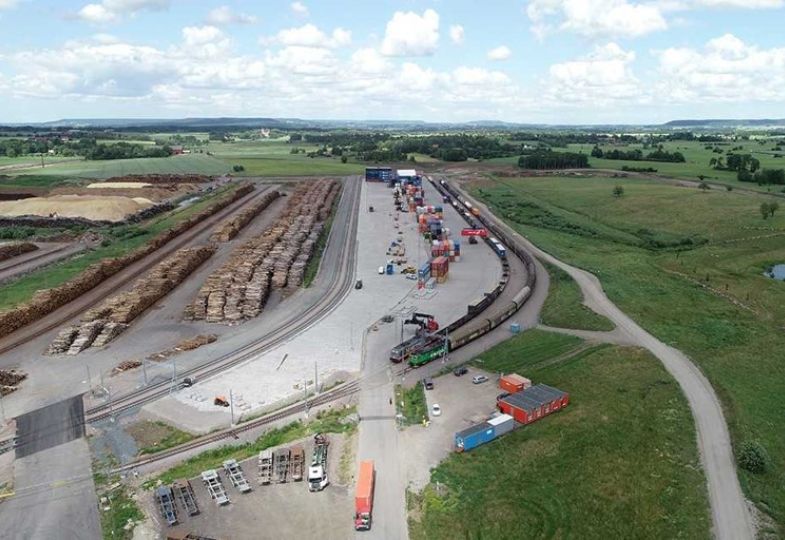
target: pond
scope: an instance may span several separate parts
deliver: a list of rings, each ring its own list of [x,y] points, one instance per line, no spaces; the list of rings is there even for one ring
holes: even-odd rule
[[[769,268],[764,274],[768,277],[781,281],[785,281],[785,264],[778,264]]]

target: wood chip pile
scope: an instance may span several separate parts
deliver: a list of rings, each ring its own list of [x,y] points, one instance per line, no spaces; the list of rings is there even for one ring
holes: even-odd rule
[[[210,237],[210,242],[226,242],[231,240],[237,236],[241,230],[272,203],[280,194],[277,190],[273,190],[266,193],[255,203],[241,212],[234,215],[223,222]]]
[[[19,305],[13,309],[0,313],[0,338],[26,325],[38,320],[82,295],[131,264],[152,253],[182,233],[254,190],[254,185],[246,184],[214,202],[204,210],[182,221],[153,238],[144,245],[118,258],[105,259],[89,266],[73,278],[56,287],[37,291],[30,301]]]
[[[29,242],[11,244],[0,246],[0,261],[4,261],[11,258],[39,249],[37,245]]]
[[[272,288],[300,287],[305,267],[340,189],[340,182],[324,179],[315,182],[303,182],[295,190],[278,220],[262,234],[249,240],[236,248],[227,262],[207,278],[193,302],[186,308],[185,317],[190,320],[203,320],[213,323],[236,324],[257,316],[262,310]]]
[[[26,379],[27,375],[26,373],[14,370],[0,370],[0,396],[4,396],[9,394],[18,389],[19,383]]]
[[[60,332],[48,349],[49,354],[66,353],[72,355],[77,354],[87,348],[104,346],[124,331],[132,321],[178,285],[215,252],[215,246],[202,246],[182,249],[156,266],[135,282],[131,289],[109,298],[98,306],[86,312],[79,324],[66,328]]]

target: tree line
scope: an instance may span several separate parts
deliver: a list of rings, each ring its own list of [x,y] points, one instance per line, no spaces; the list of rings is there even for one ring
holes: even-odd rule
[[[591,152],[591,157],[613,160],[644,161],[652,161],[682,163],[686,161],[684,155],[679,151],[670,152],[666,150],[660,145],[654,150],[646,154],[640,149],[633,149],[625,151],[617,149],[604,150],[595,144]]]
[[[518,166],[525,169],[533,169],[537,170],[554,169],[585,168],[589,167],[588,156],[582,153],[566,152],[558,152],[547,149],[538,149],[530,153],[521,155],[518,161]]]

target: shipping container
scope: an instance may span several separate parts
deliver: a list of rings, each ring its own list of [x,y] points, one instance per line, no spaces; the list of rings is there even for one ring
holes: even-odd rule
[[[487,422],[482,422],[460,431],[455,434],[455,447],[457,452],[469,451],[496,438],[493,426]]]
[[[371,526],[375,477],[374,461],[370,460],[365,460],[360,462],[355,495],[355,530],[369,530]]]
[[[531,387],[531,382],[530,380],[515,373],[510,373],[501,377],[499,381],[499,388],[511,393],[514,393]]]
[[[499,414],[489,419],[487,423],[493,426],[495,438],[497,438],[513,430],[515,426],[515,422],[513,417],[507,414]]]
[[[500,411],[513,416],[516,421],[522,424],[528,424],[563,408],[569,404],[569,394],[565,392],[544,384],[539,384],[499,399],[497,405]]]

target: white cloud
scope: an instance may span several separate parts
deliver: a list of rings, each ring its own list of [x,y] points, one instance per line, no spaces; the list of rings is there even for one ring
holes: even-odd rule
[[[656,86],[658,95],[666,100],[680,102],[739,102],[762,101],[780,102],[785,101],[785,48],[762,49],[746,43],[732,34],[725,34],[706,43],[702,50],[673,47],[656,53],[659,60],[659,80]]]
[[[104,24],[118,22],[124,16],[133,16],[143,10],[158,11],[169,8],[170,0],[104,0],[100,3],[92,3],[84,5],[76,14],[76,17],[92,24]]]
[[[294,1],[290,6],[292,11],[296,14],[302,16],[308,16],[309,12],[308,8],[303,3],[299,1]]]
[[[455,44],[462,44],[464,40],[464,30],[463,26],[459,25],[452,25],[450,28],[449,33],[451,41]]]
[[[13,8],[14,7],[18,4],[18,0],[0,0],[0,10],[9,9]]]
[[[579,59],[551,65],[547,79],[543,82],[545,95],[555,102],[569,102],[603,104],[620,100],[645,101],[646,96],[640,83],[631,71],[631,65],[635,58],[635,53],[623,50],[618,44],[612,42],[602,46],[598,46],[586,57]]]
[[[351,44],[351,32],[342,28],[336,28],[329,36],[313,24],[309,23],[299,27],[280,30],[272,41],[287,46],[317,47],[332,48],[343,47]]]
[[[736,8],[759,9],[768,9],[779,8],[785,6],[785,0],[697,0],[697,3],[704,6],[713,7],[729,7]]]
[[[495,61],[500,61],[508,59],[512,55],[512,51],[506,45],[501,45],[490,50],[487,54],[487,59]]]
[[[205,25],[206,26],[192,27],[186,27],[182,29],[182,33],[186,46],[199,46],[217,42],[224,39],[224,35],[222,31],[215,26]]]
[[[208,14],[206,21],[208,24],[222,26],[233,24],[253,24],[258,20],[255,16],[233,11],[229,6],[224,5],[211,10]]]
[[[352,72],[364,74],[373,74],[377,75],[386,73],[392,70],[392,66],[390,61],[379,53],[376,49],[370,48],[364,48],[356,51],[351,55]]]
[[[531,29],[537,36],[542,37],[554,30],[570,31],[588,37],[608,36],[635,37],[666,29],[668,25],[663,14],[662,7],[655,3],[637,3],[624,0],[531,0],[527,7],[527,14],[532,24]]]
[[[437,12],[428,8],[422,15],[412,12],[396,12],[387,24],[385,35],[381,48],[382,55],[390,56],[425,56],[433,54],[436,50],[439,38],[439,16]]]

